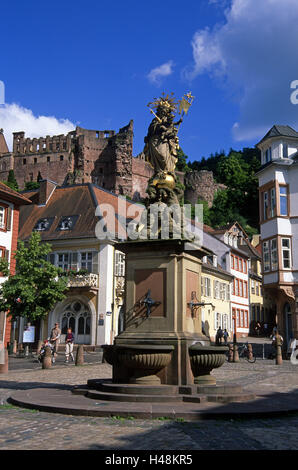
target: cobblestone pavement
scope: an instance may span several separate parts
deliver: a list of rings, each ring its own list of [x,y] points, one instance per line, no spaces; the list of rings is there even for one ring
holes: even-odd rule
[[[298,450],[298,414],[272,418],[252,419],[211,419],[196,422],[172,421],[164,419],[148,420],[113,418],[82,417],[42,412],[18,408],[9,404],[6,400],[14,390],[27,389],[37,387],[69,388],[74,385],[85,384],[89,378],[111,378],[111,367],[107,364],[92,363],[79,366],[58,364],[47,370],[39,368],[22,370],[18,368],[0,376],[0,450],[133,450],[189,450]],[[221,368],[213,372],[217,379],[242,384],[246,390],[265,391],[265,394],[285,392],[290,393],[298,389],[298,367],[285,360],[281,367],[269,360],[258,360],[254,365],[244,362],[233,364],[227,363]]]

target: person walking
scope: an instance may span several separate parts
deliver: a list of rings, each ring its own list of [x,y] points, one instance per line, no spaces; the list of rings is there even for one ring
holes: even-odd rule
[[[216,345],[221,345],[223,336],[223,329],[222,331],[221,327],[219,327],[216,334]]]
[[[65,339],[65,353],[66,357],[65,362],[68,363],[69,361],[69,356],[71,356],[72,361],[74,361],[73,350],[74,336],[70,327],[69,329],[68,327],[67,332]]]
[[[225,328],[223,332],[224,344],[227,345],[227,341],[228,341],[229,334]]]
[[[61,331],[59,328],[59,323],[55,323],[55,325],[53,329],[51,330],[50,339],[49,339],[51,344],[53,345],[53,357],[52,361],[54,364],[57,356],[59,343],[60,341]]]

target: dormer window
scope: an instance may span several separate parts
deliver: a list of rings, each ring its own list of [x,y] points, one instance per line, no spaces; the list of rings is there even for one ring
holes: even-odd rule
[[[78,216],[65,216],[61,218],[57,228],[57,230],[61,231],[65,231],[72,230],[74,227]]]
[[[39,219],[34,228],[35,231],[48,231],[51,226],[54,219],[53,217],[49,218],[45,218]]]
[[[72,227],[73,223],[71,218],[69,217],[62,219],[59,226],[60,230],[70,230]]]

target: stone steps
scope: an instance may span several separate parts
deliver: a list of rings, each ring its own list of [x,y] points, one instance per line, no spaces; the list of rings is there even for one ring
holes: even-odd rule
[[[73,393],[77,395],[82,395],[86,397],[100,401],[108,402],[161,403],[192,403],[215,402],[221,403],[244,402],[255,399],[255,394],[243,392],[241,385],[231,385],[201,386],[195,385],[181,386],[162,385],[158,386],[106,383],[99,380],[91,380],[92,388],[89,384],[86,386],[74,387]]]

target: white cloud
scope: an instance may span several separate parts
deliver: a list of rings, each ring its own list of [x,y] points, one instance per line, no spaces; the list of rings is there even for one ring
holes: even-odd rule
[[[19,131],[25,131],[25,137],[42,137],[48,135],[56,135],[65,134],[72,130],[74,130],[76,126],[67,119],[58,119],[53,116],[34,116],[33,112],[29,109],[22,107],[14,103],[12,104],[6,104],[0,107],[0,128],[4,128],[4,133],[9,149],[12,150],[13,137],[11,133]]]
[[[207,73],[212,77],[221,77],[221,83],[229,92],[229,96],[236,95],[240,110],[238,122],[233,126],[233,134],[236,140],[256,139],[263,136],[266,131],[274,124],[287,124],[298,127],[298,106],[294,106],[290,101],[291,90],[289,85],[293,80],[298,79],[298,56],[297,52],[298,36],[298,0],[232,0],[229,8],[225,10],[225,22],[211,29],[207,28],[196,32],[192,42],[194,64],[184,72],[185,77],[192,80],[199,74]]]
[[[161,85],[162,79],[172,74],[173,72],[173,68],[174,64],[172,60],[169,60],[169,61],[151,70],[147,76],[148,80],[152,83],[157,85]]]

